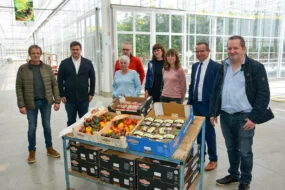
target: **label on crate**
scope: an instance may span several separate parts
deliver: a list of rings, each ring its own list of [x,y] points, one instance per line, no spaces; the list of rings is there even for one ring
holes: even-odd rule
[[[117,178],[113,178],[113,181],[119,183],[119,179]]]
[[[129,186],[129,180],[128,179],[124,179],[124,184]]]
[[[90,168],[90,171],[93,175],[95,173],[95,169],[94,168]]]
[[[85,154],[80,153],[82,154],[80,154],[81,159],[87,160],[86,159]]]
[[[151,151],[151,148],[146,146],[144,146],[144,150],[149,151]]]
[[[161,173],[157,172],[154,172],[154,176],[161,177]]]
[[[113,163],[113,167],[119,168],[119,164],[115,163]]]
[[[94,158],[93,154],[89,154],[89,159],[94,160]]]
[[[153,189],[156,190],[160,190],[162,189],[156,188]]]
[[[82,171],[86,171],[85,172],[88,170],[84,167],[82,167]]]

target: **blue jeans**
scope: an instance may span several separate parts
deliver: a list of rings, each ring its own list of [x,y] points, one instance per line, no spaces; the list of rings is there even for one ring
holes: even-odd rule
[[[69,126],[75,123],[76,122],[77,112],[80,119],[82,117],[88,112],[89,102],[90,101],[81,101],[79,102],[74,103],[72,102],[66,102],[65,107],[67,114],[68,117],[67,126]]]
[[[47,100],[35,100],[35,109],[31,110],[27,109],[27,116],[29,128],[28,129],[28,134],[29,148],[28,146],[29,151],[34,150],[36,150],[36,134],[37,124],[38,110],[40,110],[42,120],[42,124],[44,131],[44,133],[46,148],[51,147],[52,147],[52,140],[50,123],[51,111],[51,106],[49,105],[48,104]]]
[[[222,112],[220,118],[222,132],[225,139],[228,155],[230,166],[228,171],[233,178],[239,179],[240,183],[245,184],[250,184],[252,179],[253,157],[252,147],[254,134],[255,132],[255,128],[249,131],[244,131],[243,127],[246,122],[245,120],[249,115],[249,113],[242,114],[238,115],[232,115],[225,113],[227,112]],[[239,171],[240,168],[240,173]]]
[[[215,129],[212,125],[210,121],[209,112],[209,106],[208,104],[204,104],[201,102],[194,102],[193,105],[194,116],[202,116],[206,117],[205,120],[205,139],[207,146],[208,147],[207,152],[209,156],[209,160],[215,162],[217,162],[217,158],[216,140],[216,136]],[[197,138],[197,143],[200,144],[201,144],[202,136],[202,132],[201,130]],[[206,151],[206,148],[205,149]]]
[[[161,102],[170,103],[171,102],[175,102],[179,104],[181,104],[181,98],[174,98],[161,96],[160,101]]]

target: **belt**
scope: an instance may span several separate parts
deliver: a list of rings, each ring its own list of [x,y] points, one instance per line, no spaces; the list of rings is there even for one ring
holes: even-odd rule
[[[249,114],[248,112],[238,112],[232,113],[228,113],[224,111],[220,111],[223,113],[234,116],[242,115]]]

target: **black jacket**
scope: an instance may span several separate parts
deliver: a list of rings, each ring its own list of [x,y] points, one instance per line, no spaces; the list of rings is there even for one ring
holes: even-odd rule
[[[202,102],[209,105],[210,100],[210,96],[211,96],[214,83],[216,76],[221,66],[222,65],[210,59],[207,68],[204,79],[202,94]],[[192,68],[191,77],[191,83],[189,86],[188,96],[188,100],[187,104],[189,104],[193,105],[194,97],[194,88],[195,80],[197,69],[200,63],[201,62],[196,62],[198,63],[193,64]]]
[[[61,62],[58,73],[58,84],[61,98],[62,97],[66,97],[66,98],[68,102],[85,101],[89,101],[89,95],[94,97],[95,89],[95,73],[93,65],[91,61],[83,57],[81,57],[81,61],[78,73],[77,75],[76,72],[74,64],[72,60],[72,57],[69,57]],[[89,87],[89,82],[90,84],[90,90]]]
[[[266,72],[264,65],[246,56],[244,65],[241,66],[244,72],[246,85],[245,85],[247,98],[253,109],[252,110],[249,116],[250,120],[255,123],[262,123],[268,121],[274,117],[270,109],[268,109],[269,104],[270,100],[270,92],[268,80]],[[216,78],[210,102],[210,117],[216,117],[220,114],[221,108],[221,100],[222,88],[225,76],[225,71],[226,67],[223,65],[226,64],[222,62],[222,66],[219,71]]]

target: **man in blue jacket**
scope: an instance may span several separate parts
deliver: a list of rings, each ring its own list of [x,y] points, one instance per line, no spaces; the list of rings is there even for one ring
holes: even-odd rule
[[[217,63],[210,59],[210,52],[209,45],[205,42],[200,42],[196,44],[196,56],[199,61],[192,66],[191,78],[191,83],[189,87],[189,95],[187,104],[193,105],[194,115],[198,116],[202,116],[206,117],[205,126],[205,138],[208,149],[207,152],[209,154],[209,158],[210,162],[208,164],[205,168],[205,171],[211,171],[217,167],[217,160],[216,139],[216,135],[215,130],[213,126],[210,121],[209,108],[210,97],[212,92],[213,85],[218,71],[221,65],[221,64]],[[201,143],[201,133],[200,133],[197,140],[199,145]]]
[[[58,75],[58,83],[60,94],[61,99],[65,106],[66,111],[68,117],[67,126],[69,126],[76,122],[77,113],[80,119],[83,116],[88,112],[89,102],[92,101],[95,91],[95,73],[93,65],[91,61],[81,56],[81,43],[75,41],[70,44],[70,48],[72,56],[62,61],[59,68]]]
[[[252,148],[255,126],[257,124],[265,122],[273,118],[274,116],[269,107],[270,95],[269,85],[264,65],[246,56],[246,49],[244,37],[239,36],[231,36],[227,43],[228,58],[223,62],[222,66],[217,75],[210,103],[210,119],[213,126],[217,121],[217,116],[220,115],[221,127],[227,149],[230,166],[228,170],[229,174],[223,178],[216,180],[216,185],[225,185],[235,183],[239,183],[239,187],[238,190],[249,190],[252,178],[253,158]]]

